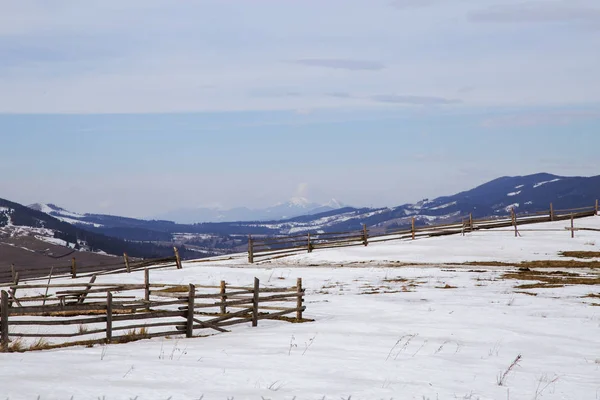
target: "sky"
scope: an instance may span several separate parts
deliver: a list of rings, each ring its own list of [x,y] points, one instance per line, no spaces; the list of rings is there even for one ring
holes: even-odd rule
[[[600,139],[600,4],[595,0],[209,0],[174,1],[170,0],[86,1],[0,0],[0,197],[23,203],[51,202],[74,211],[149,217],[182,207],[265,207],[300,195],[321,203],[333,198],[354,206],[392,206],[465,190],[500,176],[547,172],[563,175],[598,175]]]

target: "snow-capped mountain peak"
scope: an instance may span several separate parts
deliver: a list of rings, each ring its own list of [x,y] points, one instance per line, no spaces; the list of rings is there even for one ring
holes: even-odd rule
[[[288,207],[293,208],[291,207],[300,208],[309,208],[311,204],[311,202],[307,199],[303,197],[293,197],[286,203],[285,203]]]

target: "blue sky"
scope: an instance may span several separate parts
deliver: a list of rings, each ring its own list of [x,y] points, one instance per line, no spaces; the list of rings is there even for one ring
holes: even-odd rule
[[[211,206],[266,206],[300,194],[318,202],[334,197],[352,205],[394,205],[463,190],[501,175],[519,175],[544,171],[566,175],[597,175],[600,170],[596,151],[600,144],[600,52],[600,7],[595,0],[543,1],[493,0],[288,0],[210,0],[188,1],[144,0],[91,2],[30,0],[17,2],[0,0],[0,140],[2,144],[0,197],[25,203],[52,202],[77,211],[102,212],[145,217],[180,207]]]

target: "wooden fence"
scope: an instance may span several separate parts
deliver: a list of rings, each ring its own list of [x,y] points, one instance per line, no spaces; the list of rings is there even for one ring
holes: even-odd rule
[[[53,278],[69,277],[74,278],[95,275],[125,273],[136,271],[148,268],[150,269],[175,267],[181,269],[182,265],[178,249],[174,247],[174,256],[164,258],[141,260],[131,260],[125,252],[123,258],[115,257],[116,262],[108,264],[82,266],[78,265],[75,257],[72,258],[70,265],[64,266],[54,266],[49,269],[41,268],[26,268],[19,266],[12,265],[10,271],[0,271],[0,285],[5,285],[11,283],[17,284],[20,282],[34,280],[45,279],[49,276]]]
[[[518,226],[523,225],[554,221],[571,220],[571,226],[564,228],[569,230],[574,238],[574,232],[580,230],[595,230],[584,228],[576,228],[572,220],[597,215],[599,211],[599,204],[597,199],[594,206],[571,209],[555,209],[550,203],[550,209],[542,212],[517,214],[512,208],[509,216],[499,216],[494,218],[476,219],[470,214],[458,222],[434,225],[416,226],[416,218],[412,217],[410,229],[404,229],[389,231],[382,234],[370,235],[370,232],[364,224],[362,230],[328,233],[312,233],[308,232],[303,235],[270,237],[258,240],[249,236],[248,249],[248,260],[251,264],[260,259],[275,258],[283,257],[303,251],[311,252],[315,249],[319,249],[361,245],[366,246],[370,243],[391,240],[409,239],[414,240],[418,238],[462,234],[480,230],[508,228],[515,232],[515,236],[519,236],[520,232],[531,231],[560,231],[564,229],[519,229]]]
[[[150,284],[149,270],[145,270],[145,284],[125,284],[95,283],[95,277],[86,283],[14,285],[7,291],[1,290],[0,315],[0,350],[5,351],[16,351],[11,346],[11,339],[30,338],[38,341],[27,349],[40,349],[73,345],[122,342],[154,337],[181,335],[192,338],[198,330],[207,329],[227,333],[226,326],[250,322],[256,327],[260,319],[285,319],[287,315],[294,315],[287,320],[302,322],[305,309],[302,281],[299,277],[295,287],[279,288],[261,287],[256,277],[252,287],[229,286],[223,280],[219,286],[199,285]],[[45,295],[17,297],[15,292],[45,291]],[[63,342],[51,345],[47,340],[58,338]],[[47,295],[50,288],[54,293]],[[79,340],[85,336],[88,340]]]

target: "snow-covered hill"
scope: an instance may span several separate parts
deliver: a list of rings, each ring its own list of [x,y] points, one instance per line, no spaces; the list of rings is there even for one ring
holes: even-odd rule
[[[600,293],[597,270],[576,261],[571,268],[538,267],[520,271],[516,262],[523,260],[578,260],[559,255],[564,250],[600,251],[597,232],[579,231],[574,239],[565,231],[525,232],[517,239],[510,232],[488,231],[459,236],[434,238],[405,242],[374,243],[366,247],[320,250],[288,264],[278,261],[254,266],[244,265],[244,256],[232,260],[184,264],[182,270],[157,270],[150,273],[152,283],[199,283],[218,286],[221,280],[236,286],[246,286],[255,276],[266,287],[290,287],[301,276],[306,290],[304,317],[314,319],[313,323],[292,324],[282,321],[260,321],[258,327],[236,325],[229,332],[188,339],[178,336],[127,343],[0,355],[8,368],[3,375],[2,394],[8,398],[143,399],[295,399],[532,399],[537,400],[596,399],[599,389],[600,342],[598,309]],[[129,274],[99,276],[97,282],[140,284],[144,279],[142,271]],[[438,265],[444,263],[493,260],[510,263],[496,266]],[[600,227],[600,216],[577,220],[579,226]],[[75,365],[86,374],[66,373],[55,365]],[[564,221],[535,226],[542,229],[561,229]],[[36,333],[39,327],[14,326],[17,330]],[[439,264],[423,266],[399,264],[395,261]],[[588,260],[589,266],[597,266],[599,258]],[[43,329],[67,329],[63,326],[49,326]],[[34,288],[21,294],[36,295]]]

